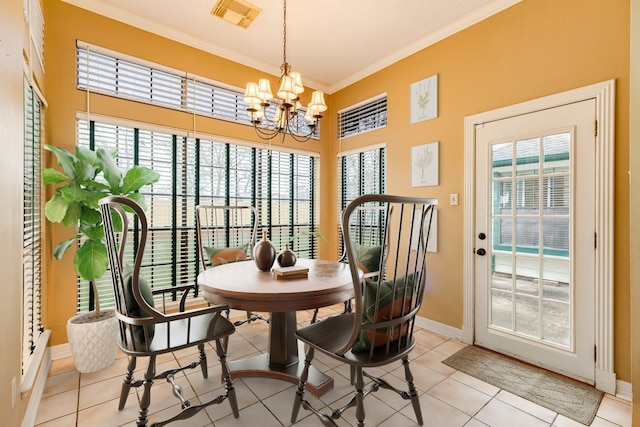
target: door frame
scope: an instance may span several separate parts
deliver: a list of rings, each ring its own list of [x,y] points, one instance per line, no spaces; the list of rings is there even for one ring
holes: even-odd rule
[[[614,197],[615,96],[615,79],[513,105],[465,117],[464,122],[465,141],[464,150],[464,193],[467,197],[464,206],[463,243],[463,314],[462,341],[473,345],[475,336],[475,215],[476,211],[475,190],[475,170],[476,144],[475,129],[477,125],[589,99],[595,99],[597,127],[596,142],[595,189],[597,247],[595,251],[595,358],[595,387],[608,393],[615,394],[616,388],[616,375],[614,371],[613,323]]]

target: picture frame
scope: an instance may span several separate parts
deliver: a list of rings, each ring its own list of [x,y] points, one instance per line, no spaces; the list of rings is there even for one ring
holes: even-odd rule
[[[410,89],[410,119],[412,124],[431,119],[437,118],[438,114],[438,76],[437,74],[411,84]]]
[[[411,183],[412,187],[427,186],[435,186],[439,185],[439,142],[433,142],[417,146],[411,147]]]

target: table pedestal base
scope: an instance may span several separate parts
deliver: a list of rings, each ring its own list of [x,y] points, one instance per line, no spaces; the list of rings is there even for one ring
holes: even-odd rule
[[[304,366],[304,358],[300,359],[299,354],[304,354],[303,345],[296,340],[295,333],[297,326],[295,312],[275,312],[270,314],[269,331],[269,352],[250,358],[228,362],[233,378],[244,378],[255,377],[272,378],[290,382],[297,385]],[[313,396],[318,397],[333,388],[333,379],[318,371],[315,367],[311,366],[306,387]]]

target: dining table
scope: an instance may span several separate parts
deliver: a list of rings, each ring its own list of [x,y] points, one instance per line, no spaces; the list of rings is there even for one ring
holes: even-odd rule
[[[233,378],[260,377],[273,378],[297,384],[304,364],[299,362],[299,355],[302,351],[302,345],[297,340],[295,334],[297,328],[296,311],[328,306],[350,300],[354,295],[354,288],[349,264],[341,262],[312,259],[298,259],[295,265],[308,269],[307,277],[287,278],[276,277],[273,271],[260,271],[253,260],[222,264],[205,270],[198,275],[197,281],[205,299],[212,304],[226,304],[233,309],[269,313],[269,338],[268,351],[257,356],[236,360],[229,359],[229,366]],[[333,388],[333,379],[311,366],[307,383],[307,388],[310,393],[317,397]]]

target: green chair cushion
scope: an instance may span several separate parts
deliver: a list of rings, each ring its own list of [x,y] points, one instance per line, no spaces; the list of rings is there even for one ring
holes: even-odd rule
[[[365,274],[368,273],[378,271],[382,252],[382,246],[358,245],[357,243],[354,247],[354,251],[356,256],[356,262],[358,266]]]
[[[213,267],[218,265],[246,260],[247,258],[247,252],[249,245],[248,243],[244,245],[236,247],[204,247],[204,251],[207,259]]]
[[[410,309],[411,303],[411,297],[414,284],[414,274],[407,276],[398,277],[395,281],[395,294],[394,291],[394,280],[389,280],[379,283],[376,281],[365,282],[363,294],[364,304],[363,323],[373,323],[379,321],[384,321],[399,317]],[[380,346],[385,345],[390,332],[385,328],[376,330],[362,330],[359,337],[352,347],[352,352],[365,352],[370,351],[372,344],[374,348]],[[406,335],[407,329],[405,324],[401,331],[397,329],[391,331],[392,335],[391,342],[402,336]],[[378,312],[376,317],[376,297],[378,285],[380,288],[380,299]],[[407,296],[405,298],[405,287]]]
[[[129,264],[125,264],[123,270],[124,295],[127,311],[130,317],[149,317],[150,315],[143,310],[133,296],[132,286],[133,268]],[[135,341],[146,346],[145,331],[145,327],[147,333],[148,339],[152,341],[155,331],[155,325],[147,325],[143,326],[135,325],[132,328],[132,334]],[[155,308],[153,296],[149,282],[140,274],[138,278],[139,284],[140,292],[145,301]]]

